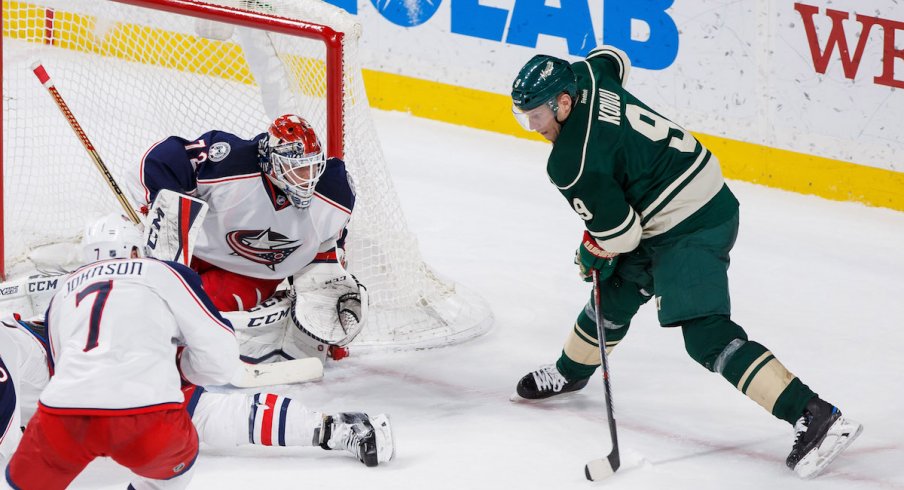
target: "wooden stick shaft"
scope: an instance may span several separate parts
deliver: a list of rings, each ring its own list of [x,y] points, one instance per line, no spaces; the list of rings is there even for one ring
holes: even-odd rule
[[[133,223],[138,224],[140,220],[136,212],[118,185],[79,123],[58,91],[41,63],[37,62],[31,66],[34,74],[47,90],[82,144],[118,201],[127,215]]]

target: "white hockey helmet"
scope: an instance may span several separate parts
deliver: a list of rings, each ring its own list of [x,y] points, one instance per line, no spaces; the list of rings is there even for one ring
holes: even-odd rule
[[[146,241],[141,230],[126,217],[119,213],[112,213],[87,226],[81,243],[82,251],[82,259],[86,262],[91,262],[113,258],[130,258],[133,250],[137,249],[138,257],[146,256],[145,249]]]
[[[293,205],[299,208],[305,208],[309,206],[317,183],[326,168],[325,159],[321,144],[314,130],[306,120],[296,115],[286,114],[275,119],[268,131],[267,150],[262,161],[262,169],[271,181],[290,198]]]

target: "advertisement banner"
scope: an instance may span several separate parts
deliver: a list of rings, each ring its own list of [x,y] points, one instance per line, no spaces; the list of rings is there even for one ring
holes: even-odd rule
[[[364,68],[506,96],[518,68],[535,53],[546,53],[576,61],[598,44],[611,44],[627,52],[634,64],[627,87],[656,109],[695,132],[894,171],[904,171],[904,127],[899,123],[904,105],[904,6],[892,0],[803,0],[796,2],[765,0],[742,2],[719,0],[336,0],[330,1],[354,14],[362,24],[361,54]]]

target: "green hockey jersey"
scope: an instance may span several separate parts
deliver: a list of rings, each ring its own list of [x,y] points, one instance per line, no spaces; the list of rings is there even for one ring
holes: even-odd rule
[[[577,78],[577,92],[572,109],[555,142],[546,167],[548,175],[602,247],[611,252],[624,253],[634,250],[641,241],[723,222],[737,212],[738,202],[725,184],[718,161],[692,134],[654,111],[622,87],[631,68],[627,56],[615,48],[603,46],[590,52],[585,60],[571,64]]]

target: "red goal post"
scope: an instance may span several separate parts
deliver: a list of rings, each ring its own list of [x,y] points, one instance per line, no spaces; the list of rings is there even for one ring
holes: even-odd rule
[[[289,112],[303,114],[326,140],[329,155],[344,158],[356,182],[358,201],[351,223],[347,250],[350,270],[368,287],[372,300],[369,326],[355,344],[396,349],[434,347],[462,341],[484,333],[492,324],[492,313],[482,298],[437,273],[422,261],[415,236],[408,229],[373,123],[363,83],[357,45],[360,28],[354,17],[334,6],[317,0],[114,0],[106,3],[93,0],[3,0],[3,88],[2,201],[1,272],[17,277],[35,272],[34,256],[76,240],[87,222],[117,209],[117,203],[58,110],[31,73],[29,65],[40,59],[52,74],[58,88],[120,186],[129,188],[145,150],[172,133],[189,139],[215,128],[249,138],[263,131],[276,115]],[[138,201],[131,186],[133,204]]]

